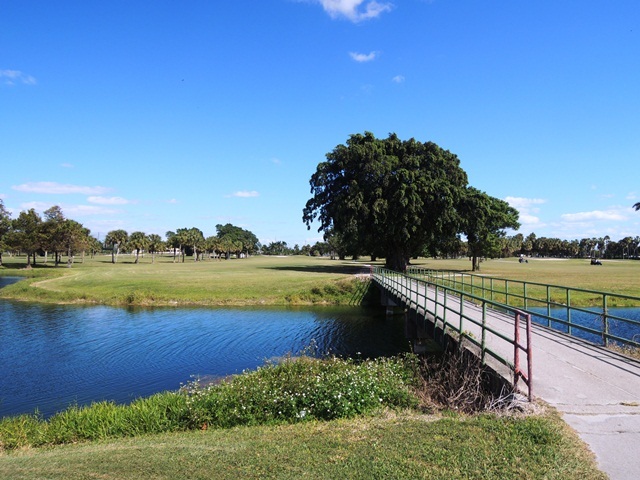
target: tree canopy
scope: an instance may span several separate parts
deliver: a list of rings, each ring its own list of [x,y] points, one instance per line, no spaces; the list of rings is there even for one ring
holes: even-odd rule
[[[393,133],[385,139],[378,139],[370,132],[350,135],[345,145],[339,145],[326,155],[326,161],[319,164],[310,181],[312,198],[308,200],[303,211],[303,220],[309,229],[314,221],[320,221],[319,230],[339,238],[342,254],[355,255],[363,253],[385,257],[387,267],[404,272],[410,259],[422,253],[440,251],[443,245],[452,244],[458,235],[466,230],[475,234],[476,229],[464,219],[461,207],[472,198],[483,202],[488,211],[486,231],[478,228],[477,233],[484,236],[489,231],[496,234],[502,229],[513,225],[513,212],[517,223],[517,212],[510,210],[501,215],[505,203],[484,194],[478,197],[475,190],[467,189],[467,176],[456,155],[431,142],[422,143],[413,139],[402,141]]]
[[[484,255],[499,256],[499,251],[501,247],[499,240],[505,236],[504,228],[518,229],[520,225],[518,221],[518,212],[505,201],[490,196],[483,192],[469,186],[458,210],[461,215],[462,232],[467,236],[469,253],[472,258],[472,271],[479,270],[479,258]]]

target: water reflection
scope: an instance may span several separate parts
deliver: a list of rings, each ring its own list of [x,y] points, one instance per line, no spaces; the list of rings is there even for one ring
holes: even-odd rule
[[[0,416],[31,413],[37,408],[46,417],[74,403],[85,404],[99,400],[125,402],[163,390],[174,390],[193,376],[224,376],[260,366],[267,359],[299,352],[315,342],[318,351],[347,356],[359,354],[364,357],[396,354],[409,349],[400,317],[387,319],[382,311],[350,307],[209,309],[184,308],[123,309],[102,306],[82,307],[25,304],[0,300],[0,329],[2,341],[0,352]]]

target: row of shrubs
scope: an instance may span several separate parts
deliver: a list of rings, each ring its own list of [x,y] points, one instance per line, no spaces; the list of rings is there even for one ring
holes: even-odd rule
[[[288,358],[278,364],[268,364],[255,370],[238,375],[215,385],[192,381],[176,392],[164,392],[123,405],[107,402],[99,402],[86,407],[73,406],[45,420],[37,414],[3,418],[0,422],[0,450],[10,450],[27,446],[40,446],[136,435],[213,428],[225,428],[242,425],[272,424],[345,418],[374,411],[380,407],[397,408],[415,407],[419,402],[414,389],[418,383],[418,361],[414,355],[360,361],[351,359],[330,358],[320,359],[309,357]]]

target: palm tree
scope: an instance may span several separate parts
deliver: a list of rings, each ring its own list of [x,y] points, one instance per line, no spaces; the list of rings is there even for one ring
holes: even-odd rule
[[[126,243],[128,239],[128,234],[124,229],[109,231],[105,239],[105,244],[111,247],[112,251],[112,263],[116,264],[118,254],[120,250]]]
[[[136,231],[130,235],[128,244],[130,248],[136,251],[136,255],[135,264],[138,264],[139,260],[139,256],[140,250],[144,250],[148,245],[148,239],[145,233],[140,231]]]
[[[165,242],[162,241],[160,235],[156,234],[149,234],[147,238],[148,240],[148,249],[150,253],[151,251],[152,257],[152,263],[154,263],[155,253],[164,249]]]

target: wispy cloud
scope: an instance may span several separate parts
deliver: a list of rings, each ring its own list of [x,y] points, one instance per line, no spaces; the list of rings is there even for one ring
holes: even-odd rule
[[[0,80],[6,85],[13,86],[19,83],[27,85],[34,85],[37,83],[36,79],[32,76],[17,70],[0,70]]]
[[[56,194],[72,194],[95,195],[105,194],[111,190],[110,188],[99,186],[83,186],[67,184],[62,184],[55,182],[30,182],[23,184],[10,187],[14,190],[29,193]]]
[[[123,213],[119,210],[107,208],[101,206],[87,205],[77,205],[73,206],[68,206],[64,208],[65,213],[72,217],[76,216],[83,217],[81,216],[100,215],[114,215]]]
[[[564,221],[571,222],[585,222],[597,220],[598,221],[623,221],[628,219],[624,209],[613,208],[605,211],[599,210],[584,212],[562,214],[561,217]]]
[[[355,61],[361,63],[372,61],[377,57],[377,52],[373,51],[367,54],[355,52],[349,52],[350,57]]]
[[[398,83],[399,84],[404,82],[405,81],[405,77],[402,75],[397,75],[393,77],[392,80],[394,83]]]
[[[128,204],[132,202],[122,197],[116,197],[118,196],[111,197],[95,196],[91,196],[87,198],[87,202],[91,203],[103,205],[123,205]]]
[[[73,168],[74,166],[73,164],[65,162],[66,163],[61,163],[60,166],[64,168]]]
[[[509,196],[504,199],[505,201],[519,212],[519,220],[521,224],[521,229],[530,229],[534,227],[540,227],[541,225],[540,219],[536,214],[541,210],[536,206],[546,203],[546,200],[538,198],[513,197]]]
[[[355,23],[375,18],[384,13],[392,10],[393,4],[389,2],[380,2],[373,0],[314,0],[318,3],[321,4],[324,10],[333,18],[345,18]]]
[[[248,198],[257,197],[259,196],[259,192],[255,191],[238,191],[230,195],[227,195],[227,197]]]
[[[79,217],[91,215],[113,215],[122,213],[122,211],[103,207],[102,206],[86,205],[74,205],[60,204],[59,206],[63,211],[66,217],[72,218],[75,217]],[[33,209],[39,212],[44,212],[55,204],[49,202],[33,201],[22,203],[20,206],[21,210],[26,210]]]
[[[517,209],[530,209],[535,208],[534,205],[538,205],[546,203],[546,200],[538,198],[534,198],[514,197],[509,196],[504,199],[511,206]]]

